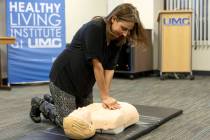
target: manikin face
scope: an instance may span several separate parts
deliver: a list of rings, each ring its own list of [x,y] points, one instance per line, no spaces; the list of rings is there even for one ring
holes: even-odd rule
[[[121,20],[117,20],[117,19],[113,17],[112,20],[111,30],[114,37],[117,38],[122,37],[126,37],[130,32],[130,30],[132,30],[134,26],[134,23],[133,22],[129,22]]]

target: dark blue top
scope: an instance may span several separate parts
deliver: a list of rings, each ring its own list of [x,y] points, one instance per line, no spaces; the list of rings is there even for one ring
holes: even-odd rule
[[[101,18],[99,19],[91,20],[91,21],[83,25],[77,32],[73,38],[71,44],[68,44],[66,49],[58,56],[53,65],[50,74],[50,81],[54,83],[58,87],[62,90],[75,96],[81,98],[85,97],[92,92],[92,89],[95,83],[95,78],[91,61],[91,59],[96,58],[101,62],[105,70],[113,70],[117,62],[117,61],[121,47],[116,46],[117,41],[111,41],[107,47],[106,36],[106,22]]]

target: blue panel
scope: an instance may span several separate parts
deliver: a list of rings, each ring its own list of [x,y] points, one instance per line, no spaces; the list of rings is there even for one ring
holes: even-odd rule
[[[7,36],[16,36],[16,44],[10,45],[8,47],[8,75],[9,83],[13,84],[14,83],[30,82],[45,81],[49,81],[49,72],[53,62],[57,56],[65,47],[66,42],[65,39],[65,5],[64,0],[38,0],[34,1],[28,0],[7,0]]]

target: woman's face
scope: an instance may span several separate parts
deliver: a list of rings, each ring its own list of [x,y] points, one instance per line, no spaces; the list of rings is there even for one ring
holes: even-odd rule
[[[128,34],[129,36],[130,30],[132,30],[134,26],[134,24],[135,23],[126,21],[120,20],[115,19],[117,18],[112,18],[112,20],[111,31],[115,38],[126,37],[127,37]]]

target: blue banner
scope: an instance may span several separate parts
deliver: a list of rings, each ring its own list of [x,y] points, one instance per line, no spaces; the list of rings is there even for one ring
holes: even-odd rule
[[[16,44],[8,45],[8,77],[9,83],[13,84],[17,83],[34,82],[49,81],[49,73],[53,62],[58,55],[65,47],[66,42],[65,37],[65,0],[38,0],[34,1],[30,0],[7,0],[6,8],[7,18],[7,35],[16,37]]]

